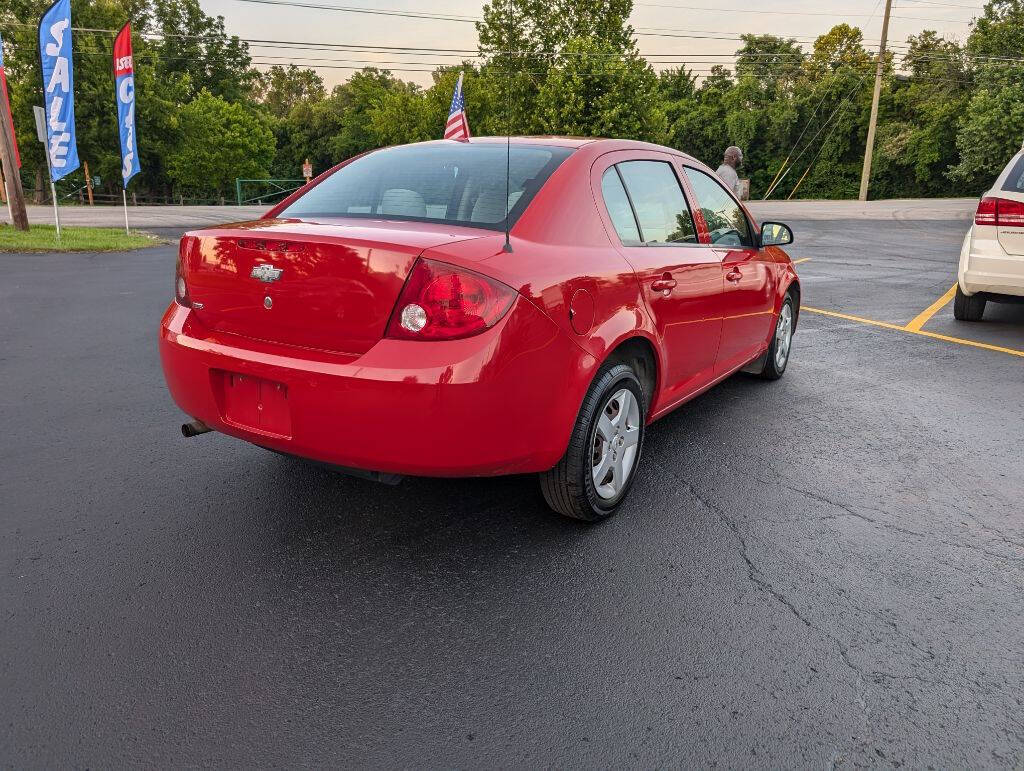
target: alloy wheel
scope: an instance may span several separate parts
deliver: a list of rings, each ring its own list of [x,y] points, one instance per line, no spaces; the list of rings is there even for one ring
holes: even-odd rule
[[[793,317],[791,305],[786,302],[781,309],[776,329],[775,364],[776,368],[780,371],[785,368],[788,358],[790,350],[792,338],[792,321]]]
[[[636,463],[640,431],[640,410],[638,402],[632,391],[623,387],[610,396],[600,414],[594,437],[592,461],[592,479],[598,496],[606,500],[616,497],[624,488]]]

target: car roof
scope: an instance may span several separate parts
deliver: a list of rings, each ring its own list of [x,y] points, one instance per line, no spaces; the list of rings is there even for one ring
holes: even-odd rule
[[[619,150],[651,150],[670,153],[695,161],[697,160],[690,155],[674,148],[636,140],[589,137],[557,136],[552,135],[514,135],[510,136],[485,136],[473,137],[467,141],[471,144],[504,144],[509,141],[517,145],[557,146],[578,149],[584,147],[598,150],[599,154]],[[458,141],[441,139],[418,143],[424,145],[436,145]]]

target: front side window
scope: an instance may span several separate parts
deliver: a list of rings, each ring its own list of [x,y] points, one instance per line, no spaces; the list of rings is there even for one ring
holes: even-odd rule
[[[473,144],[453,142],[441,144],[399,146],[375,151],[346,165],[296,200],[277,216],[284,218],[313,219],[320,217],[336,217],[425,221],[504,230],[507,216],[511,227],[554,171],[573,151],[563,147],[513,145],[507,160],[505,144]],[[509,172],[506,182],[506,162]]]
[[[693,220],[678,180],[670,164],[665,161],[624,161],[618,167],[636,214],[642,241],[646,244],[670,244],[699,243]]]
[[[630,203],[617,171],[614,166],[606,170],[602,178],[602,194],[610,217],[623,246],[636,246],[641,244],[641,240],[635,217]]]
[[[698,205],[706,223],[712,244],[726,246],[751,246],[753,242],[749,224],[741,208],[723,186],[708,175],[695,169],[686,167],[685,173],[695,193]]]

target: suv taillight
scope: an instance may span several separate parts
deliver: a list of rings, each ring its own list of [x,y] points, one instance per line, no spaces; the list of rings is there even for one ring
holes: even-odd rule
[[[421,258],[416,261],[394,308],[386,334],[390,338],[413,340],[450,340],[468,337],[481,333],[498,322],[510,308],[516,297],[516,290],[484,275],[443,263]]]
[[[174,294],[176,302],[185,307],[191,307],[192,303],[190,298],[188,285],[186,280],[184,268],[184,261],[187,257],[193,238],[186,236],[181,239],[178,256],[176,261]]]
[[[975,217],[975,224],[992,226],[1015,227],[1024,226],[1024,202],[996,197],[985,197],[979,203]]]

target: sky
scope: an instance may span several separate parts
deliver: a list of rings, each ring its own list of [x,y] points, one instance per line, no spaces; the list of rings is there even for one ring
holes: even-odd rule
[[[744,0],[653,0],[635,3],[631,23],[636,31],[658,31],[666,35],[692,34],[703,39],[642,35],[637,37],[640,52],[645,55],[661,54],[670,67],[686,62],[694,71],[705,71],[718,62],[729,66],[739,41],[707,38],[734,37],[744,33],[772,34],[809,40],[842,22],[861,27],[868,47],[877,51],[885,0]],[[250,0],[200,0],[207,14],[224,16],[228,33],[249,39],[335,44],[476,50],[477,39],[474,25],[465,21],[384,16],[347,11],[274,5]],[[251,54],[264,70],[272,63],[304,65],[318,71],[328,88],[347,79],[355,69],[370,65],[390,69],[396,76],[425,86],[431,84],[430,71],[435,65],[460,61],[434,52],[415,53],[290,50],[252,45]],[[894,0],[888,40],[896,44],[905,43],[907,36],[932,28],[947,38],[963,41],[970,31],[969,20],[980,12],[984,0]],[[483,1],[441,0],[295,0],[308,5],[438,14],[469,19],[480,17]]]

